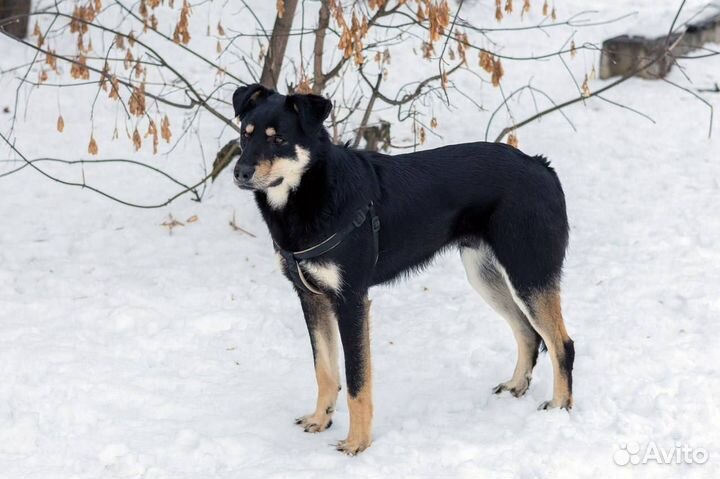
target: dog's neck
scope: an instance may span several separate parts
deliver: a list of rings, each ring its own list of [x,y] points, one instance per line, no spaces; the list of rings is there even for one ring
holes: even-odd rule
[[[357,209],[365,206],[371,201],[377,198],[377,182],[371,165],[363,153],[328,143],[322,143],[310,152],[311,160],[297,187],[289,192],[286,203],[279,209],[269,202],[267,193],[261,192],[256,193],[256,200],[265,221],[275,242],[284,249],[297,250],[312,246],[349,224]],[[364,186],[358,190],[358,185]]]

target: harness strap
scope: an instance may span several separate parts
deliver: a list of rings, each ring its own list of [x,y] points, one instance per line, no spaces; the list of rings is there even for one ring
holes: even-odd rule
[[[304,250],[294,252],[282,249],[275,241],[276,249],[286,262],[289,275],[296,286],[301,289],[316,294],[323,294],[306,279],[299,262],[305,260],[315,258],[324,255],[341,244],[344,239],[356,229],[362,226],[367,219],[369,213],[372,228],[374,257],[373,266],[377,264],[379,253],[379,239],[380,221],[378,216],[376,215],[373,202],[370,202],[366,208],[357,210],[351,224],[341,231],[332,235],[320,243]]]
[[[369,211],[371,219],[371,224],[373,237],[374,259],[373,265],[376,266],[379,256],[379,241],[380,221],[378,216],[376,215],[373,202],[370,202],[369,207]]]

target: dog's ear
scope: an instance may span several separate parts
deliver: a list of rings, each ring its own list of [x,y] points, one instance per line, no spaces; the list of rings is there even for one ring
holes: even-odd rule
[[[324,121],[329,115],[332,109],[332,102],[324,97],[312,94],[298,94],[287,96],[286,105],[294,110],[298,115],[303,129],[308,133],[313,133],[320,129]]]
[[[237,116],[242,121],[246,114],[254,108],[261,102],[273,93],[273,91],[259,84],[253,84],[246,86],[240,87],[233,93],[233,105],[236,118]]]

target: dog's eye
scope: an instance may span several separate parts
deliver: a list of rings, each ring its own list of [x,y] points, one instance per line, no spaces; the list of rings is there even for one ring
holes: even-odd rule
[[[250,137],[250,133],[246,130],[245,130],[242,135],[244,138],[248,138]]]
[[[285,139],[280,135],[278,135],[276,134],[270,138],[273,143],[277,145],[282,145],[286,143]]]

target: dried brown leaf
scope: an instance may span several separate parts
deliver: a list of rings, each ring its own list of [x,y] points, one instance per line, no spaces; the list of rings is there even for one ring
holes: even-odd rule
[[[583,82],[581,86],[581,93],[584,98],[591,96],[591,93],[588,82],[589,82],[588,75],[586,74]]]
[[[108,91],[108,82],[110,78],[110,69],[109,65],[107,61],[105,61],[101,75],[100,83],[100,87],[105,91]]]
[[[152,136],[153,154],[157,154],[159,141],[158,133],[157,128],[154,121],[151,119],[149,122],[148,129],[144,137]]]
[[[492,73],[491,77],[492,85],[496,87],[499,86],[501,80],[504,75],[504,70],[500,58],[493,58],[493,66]]]
[[[97,155],[98,153],[98,146],[95,139],[93,135],[91,133],[90,143],[89,141],[88,149],[88,153],[92,155]]]
[[[171,235],[174,228],[180,226],[184,226],[184,223],[181,222],[174,218],[172,214],[169,214],[167,220],[160,224],[168,229],[169,233]]]
[[[162,119],[161,124],[161,137],[168,143],[170,143],[172,135],[170,128],[170,124],[169,119],[166,114]]]
[[[123,63],[125,69],[127,70],[133,66],[134,58],[134,57],[130,49],[127,49],[125,57]]]
[[[140,78],[143,74],[144,73],[144,69],[140,59],[137,59],[134,67],[134,71],[135,77],[136,79]]]
[[[521,16],[525,16],[523,15],[530,12],[531,5],[530,0],[524,0],[522,9],[521,14]]]
[[[308,94],[312,92],[312,88],[308,76],[303,74],[301,77],[295,90],[296,93],[303,94]]]
[[[490,74],[493,70],[493,57],[489,53],[485,51],[481,51],[479,54],[479,66],[484,70]]]
[[[147,137],[156,133],[157,133],[157,129],[154,120],[150,119],[149,121],[148,128],[144,136]]]
[[[132,135],[132,141],[136,151],[140,150],[142,146],[142,139],[136,127]]]
[[[128,103],[128,109],[130,113],[134,115],[139,117],[144,115],[146,110],[145,87],[144,82],[134,88]]]
[[[118,78],[114,75],[112,75],[110,79],[110,87],[109,98],[116,100],[120,100],[119,92],[119,88],[120,84]]]
[[[189,17],[191,12],[190,7],[187,0],[183,0],[183,5],[181,9],[180,18],[175,28],[173,35],[173,41],[187,45],[190,41],[191,38],[189,32]]]
[[[82,54],[77,57],[76,62],[72,64],[71,70],[71,74],[72,78],[76,79],[89,80],[89,71],[86,65],[87,60],[86,56]]]
[[[52,69],[57,72],[57,59],[55,55],[54,54],[54,50],[50,49],[48,49],[48,53],[46,55],[46,59],[45,63]]]

